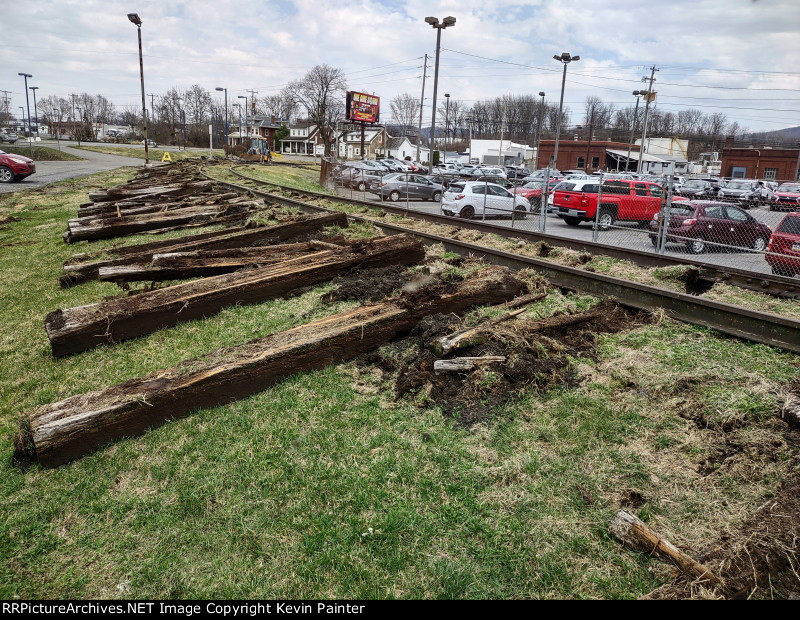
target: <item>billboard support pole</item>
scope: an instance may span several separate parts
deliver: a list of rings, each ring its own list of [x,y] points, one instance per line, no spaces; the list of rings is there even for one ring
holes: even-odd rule
[[[366,159],[364,151],[365,141],[365,124],[361,121],[360,147],[361,158],[362,160]]]

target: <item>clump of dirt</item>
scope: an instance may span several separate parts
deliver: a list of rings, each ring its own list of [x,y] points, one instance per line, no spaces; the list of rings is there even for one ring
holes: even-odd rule
[[[375,302],[392,296],[392,293],[402,289],[415,278],[416,274],[405,266],[399,265],[391,266],[360,271],[344,276],[339,276],[333,280],[334,288],[322,297],[322,302],[329,303],[343,301]]]
[[[425,318],[405,339],[366,357],[365,361],[376,365],[392,381],[397,398],[414,394],[420,406],[437,405],[464,426],[493,418],[495,409],[520,393],[532,388],[543,392],[557,385],[576,386],[577,376],[572,361],[573,356],[593,356],[597,333],[612,333],[633,328],[649,321],[649,315],[629,310],[610,301],[604,301],[588,311],[574,315],[558,315],[543,320],[517,319],[495,325],[483,333],[484,342],[450,352],[445,358],[497,356],[506,357],[506,362],[488,364],[466,372],[434,372],[434,362],[443,357],[429,350],[430,343],[436,339],[464,328],[461,320],[453,315],[436,315]]]

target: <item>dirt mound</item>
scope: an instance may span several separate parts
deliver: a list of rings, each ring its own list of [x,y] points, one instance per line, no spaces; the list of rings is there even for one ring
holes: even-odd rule
[[[402,341],[368,356],[365,361],[378,366],[392,382],[397,396],[416,394],[421,405],[438,405],[449,415],[466,425],[492,418],[495,409],[523,391],[532,388],[543,391],[558,385],[573,386],[577,377],[570,358],[592,354],[598,333],[613,333],[643,324],[649,320],[648,315],[628,310],[610,301],[605,301],[590,310],[576,315],[561,315],[542,320],[515,320],[493,326],[486,334],[485,342],[454,351],[446,357],[462,357],[503,356],[507,361],[480,367],[466,372],[434,373],[434,361],[442,358],[428,349],[428,344],[436,338],[452,333],[464,327],[459,318],[452,315],[427,317]]]
[[[399,265],[365,270],[345,276],[340,276],[333,280],[334,289],[324,295],[322,300],[327,303],[342,301],[376,302],[393,296],[393,292],[401,290],[410,282],[416,278],[416,274],[405,266]]]
[[[697,559],[721,577],[725,582],[718,588],[710,590],[682,577],[674,582],[663,586],[647,595],[650,599],[724,598],[739,599],[752,597],[789,598],[800,594],[800,579],[797,569],[800,557],[800,481],[796,475],[794,480],[787,481],[774,497],[765,503],[734,531],[725,532]]]

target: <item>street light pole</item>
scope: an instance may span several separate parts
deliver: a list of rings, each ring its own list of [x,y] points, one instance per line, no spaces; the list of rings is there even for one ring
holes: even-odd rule
[[[424,101],[425,85],[427,73],[427,65],[428,55],[424,54],[424,66],[422,88],[421,98],[420,103],[419,124],[417,140],[416,159],[417,163],[421,163],[420,157],[421,137],[422,122],[423,118]]]
[[[36,137],[39,138],[38,115],[36,97],[36,91],[40,87],[34,86],[28,87],[33,91],[34,103],[34,113],[36,132]]]
[[[638,115],[638,111],[640,96],[646,94],[647,91],[636,90],[631,93],[636,97],[636,102],[633,120],[632,119],[631,133],[628,150],[626,162],[626,172],[628,172],[629,168],[632,145],[634,138],[635,127]]]
[[[137,13],[127,14],[128,19],[137,27],[140,71],[141,93],[143,116],[143,126],[145,157],[145,167],[149,166],[148,134],[147,129],[147,117],[143,68],[142,40],[141,35],[141,28],[142,22]]]
[[[249,125],[248,124],[248,119],[247,96],[237,96],[238,99],[245,99],[244,105],[245,113],[245,126]],[[242,138],[242,128],[240,122],[240,144],[244,146],[244,138]],[[250,131],[246,131],[246,138]],[[241,103],[240,105],[240,117],[241,115]]]
[[[238,108],[239,121],[239,125],[240,131],[239,130],[240,137],[240,141],[241,139],[241,129],[242,125],[241,116],[241,105],[238,103],[233,103],[233,106]]]
[[[229,139],[228,137],[229,133],[228,114],[228,102],[227,87],[216,87],[215,91],[224,91],[225,119],[225,147],[227,147]]]
[[[562,121],[563,104],[565,87],[565,82],[567,69],[567,65],[571,62],[580,60],[580,56],[571,56],[569,52],[564,52],[560,55],[554,55],[553,58],[563,64],[563,71],[561,92],[558,116],[553,159],[552,167],[557,167],[557,161],[559,144],[560,132]]]
[[[440,53],[441,31],[446,28],[455,25],[456,21],[456,17],[448,16],[443,19],[441,23],[434,17],[426,17],[424,21],[437,30],[437,36],[435,66],[433,100],[432,104],[431,139],[431,167],[434,165],[433,156],[435,148],[435,131],[436,109],[438,86],[439,64]]]
[[[59,151],[61,151],[60,142],[61,117],[61,113],[59,109],[53,108],[54,117],[54,121],[57,114],[58,118],[58,125],[56,133]]]
[[[30,120],[30,112],[27,79],[30,77],[34,77],[30,74],[22,73],[17,74],[24,77],[26,99],[27,113],[28,138],[29,144],[29,149],[32,155],[32,148]]]
[[[540,148],[541,138],[543,131],[543,123],[544,109],[545,105],[544,103],[545,93],[546,92],[542,91],[538,93],[541,98],[539,117],[536,146],[536,153],[534,163],[534,171],[538,169],[538,165]]]
[[[446,104],[445,109],[446,116],[445,127],[445,146],[444,153],[445,163],[447,163],[448,134],[449,130],[449,105],[450,95],[449,93],[445,93]]]

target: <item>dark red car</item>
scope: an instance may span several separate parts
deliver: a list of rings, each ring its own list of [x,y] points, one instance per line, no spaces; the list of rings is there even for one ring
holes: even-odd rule
[[[766,260],[775,275],[794,276],[800,273],[800,212],[792,212],[787,214],[774,231],[767,247]]]
[[[772,233],[771,229],[740,208],[727,203],[707,201],[688,201],[672,205],[666,242],[684,244],[692,254],[700,254],[711,248],[726,249],[746,249],[763,252],[766,248]],[[650,223],[650,240],[656,245],[659,222],[657,215]]]
[[[544,185],[544,180],[539,181],[530,181],[521,186],[511,189],[512,193],[520,195],[529,201],[533,212],[538,212],[542,202],[542,196]],[[562,182],[563,179],[551,179],[549,182],[549,193],[552,193],[555,186]]]
[[[790,211],[794,211],[800,209],[800,183],[784,183],[775,190],[775,199],[769,205],[769,210],[773,211],[777,210]]]
[[[19,181],[35,173],[36,169],[34,161],[21,155],[6,153],[0,149],[0,183],[10,183],[15,181]]]

